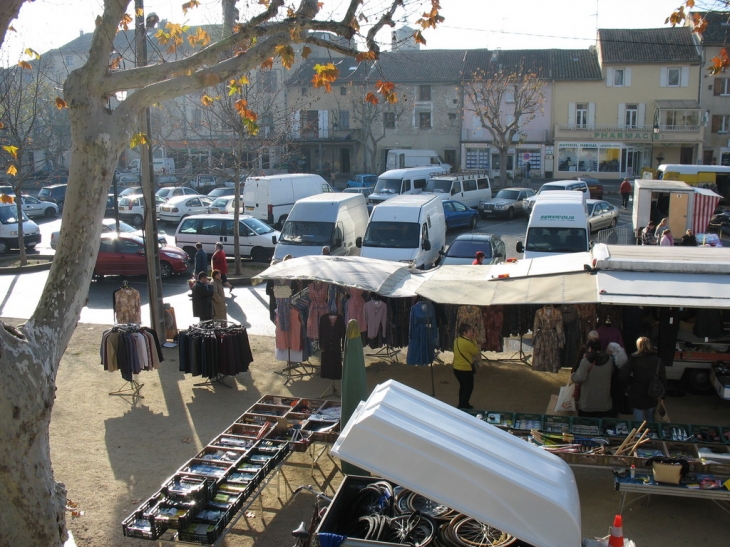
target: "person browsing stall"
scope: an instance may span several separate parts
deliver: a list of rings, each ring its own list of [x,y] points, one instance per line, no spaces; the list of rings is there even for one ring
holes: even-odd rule
[[[194,285],[192,290],[193,294],[192,299],[193,315],[203,321],[211,320],[213,317],[213,308],[212,301],[214,292],[214,288],[210,284],[208,276],[205,271],[201,271],[198,275],[198,279]]]
[[[220,320],[226,320],[227,318],[226,306],[224,288],[221,272],[215,268],[212,272],[212,284],[214,291],[212,297],[213,315],[213,319]]]
[[[656,227],[654,221],[649,221],[646,227],[642,230],[641,235],[641,243],[644,245],[656,245],[657,244],[655,233]]]
[[[670,229],[665,229],[661,237],[659,245],[662,246],[674,246],[674,240]]]
[[[459,384],[459,391],[457,408],[464,409],[473,409],[470,403],[470,399],[474,386],[474,377],[476,370],[476,363],[480,358],[481,354],[476,342],[476,337],[474,329],[470,324],[462,323],[458,329],[458,335],[454,342],[453,350],[454,354],[453,366],[454,374]]]
[[[588,417],[608,417],[613,415],[612,409],[613,405],[611,394],[611,381],[613,373],[613,361],[600,347],[600,341],[593,339],[589,339],[586,345],[588,350],[585,354],[577,370],[570,376],[573,382],[581,385],[578,407],[579,416]]]
[[[477,251],[475,257],[474,262],[473,260],[472,265],[483,265],[483,262],[485,257],[485,253],[482,251]]]
[[[628,402],[633,411],[634,419],[638,421],[653,421],[655,408],[661,398],[654,397],[649,394],[649,387],[655,374],[660,378],[666,392],[666,370],[661,360],[656,353],[650,340],[646,337],[641,337],[636,340],[637,351],[630,356],[628,363],[619,369],[619,376],[622,382],[628,385]]]
[[[211,261],[211,270],[219,270],[222,285],[228,288],[231,296],[233,296],[233,285],[228,281],[227,276],[228,268],[226,255],[223,249],[223,243],[218,241],[215,245],[216,250],[213,255]]]

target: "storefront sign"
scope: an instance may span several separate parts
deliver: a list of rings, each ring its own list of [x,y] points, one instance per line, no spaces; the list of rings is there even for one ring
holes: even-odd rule
[[[644,141],[661,140],[661,134],[654,134],[650,131],[640,132],[604,132],[596,131],[593,135],[593,139],[606,140],[635,140]]]

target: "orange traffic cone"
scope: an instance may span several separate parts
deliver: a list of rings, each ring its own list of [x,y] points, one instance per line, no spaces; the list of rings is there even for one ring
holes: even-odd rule
[[[610,527],[610,537],[608,543],[610,547],[624,547],[624,542],[622,526],[622,515],[616,515],[614,519],[613,526]]]

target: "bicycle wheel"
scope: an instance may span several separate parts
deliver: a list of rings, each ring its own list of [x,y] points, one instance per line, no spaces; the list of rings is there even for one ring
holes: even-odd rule
[[[450,538],[461,547],[506,547],[513,544],[516,540],[516,538],[491,526],[477,521],[469,517],[462,516],[453,519],[449,526],[451,530]]]
[[[389,527],[385,533],[384,540],[387,543],[393,543],[406,544],[416,547],[423,547],[428,546],[435,534],[435,527],[433,521],[426,517],[416,513],[411,514],[405,514],[389,519]]]
[[[446,506],[433,501],[419,494],[412,493],[408,500],[408,504],[412,512],[419,512],[429,517],[437,519],[445,519],[450,517],[452,510]]]

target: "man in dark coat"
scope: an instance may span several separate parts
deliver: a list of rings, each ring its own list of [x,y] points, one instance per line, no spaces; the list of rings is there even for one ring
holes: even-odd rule
[[[198,274],[198,279],[193,287],[193,295],[192,299],[193,315],[203,321],[211,320],[213,317],[213,306],[212,299],[214,292],[214,288],[210,283],[206,272],[203,271]]]

